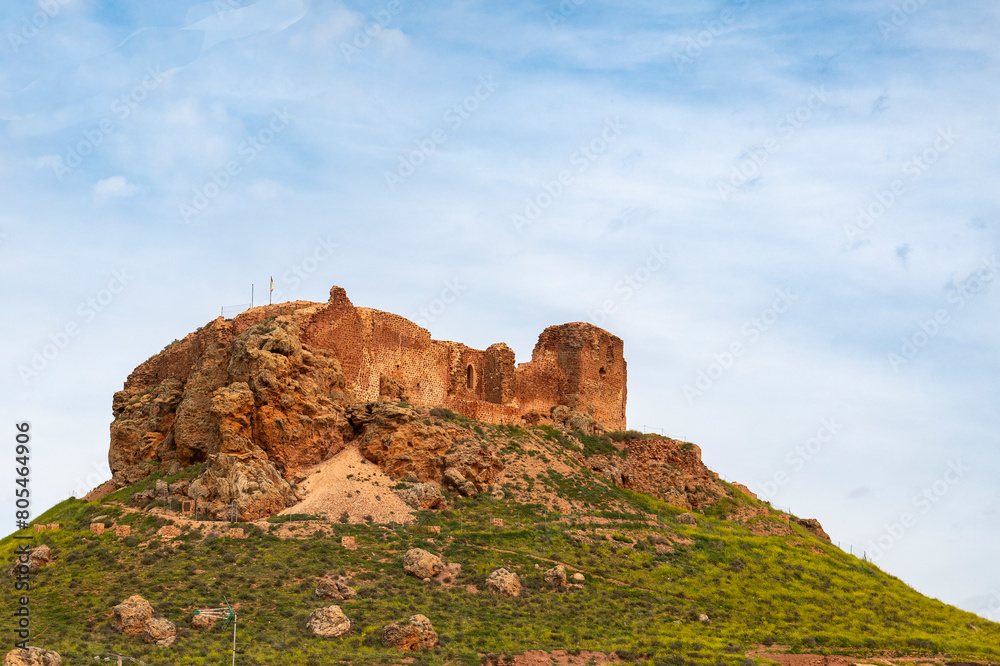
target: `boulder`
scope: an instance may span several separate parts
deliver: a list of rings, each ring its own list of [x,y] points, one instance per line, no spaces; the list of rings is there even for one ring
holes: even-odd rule
[[[120,604],[113,608],[112,628],[117,631],[127,636],[137,636],[143,633],[145,625],[153,616],[153,607],[139,595],[133,595]]]
[[[697,520],[693,514],[689,513],[682,513],[677,516],[676,519],[679,523],[692,526],[697,526]]]
[[[22,561],[20,556],[16,556],[12,567],[9,572],[10,577],[20,574],[34,574],[38,569],[52,561],[51,552],[47,545],[42,544],[28,551],[27,556],[27,562]],[[21,568],[27,566],[27,570]]]
[[[423,549],[410,549],[405,554],[402,562],[404,570],[406,573],[421,579],[430,578],[439,573],[443,569],[444,564],[440,557],[434,555]]]
[[[322,637],[331,638],[342,636],[350,630],[351,622],[336,604],[311,611],[306,627],[315,634]]]
[[[704,623],[711,623],[710,619],[708,615],[701,613],[698,617],[698,621]]]
[[[410,616],[408,624],[402,625],[392,623],[383,628],[382,635],[382,642],[383,646],[405,651],[428,650],[433,648],[437,643],[438,637],[427,617],[423,615],[417,614]]]
[[[342,576],[335,576],[327,575],[320,578],[314,593],[319,599],[324,600],[346,601],[357,598],[357,590],[347,585],[348,579]]]
[[[577,572],[572,575],[572,580],[576,582],[581,583],[585,581],[586,580],[584,574]]]
[[[26,649],[17,648],[7,653],[3,662],[3,666],[62,666],[62,660],[60,655],[56,652],[33,646]]]
[[[142,631],[142,638],[144,642],[161,646],[169,646],[175,642],[177,635],[177,629],[173,623],[163,618],[151,618],[145,624]]]
[[[444,480],[451,485],[463,495],[468,497],[477,494],[477,489],[475,484],[468,480],[458,467],[449,467],[444,474]]]
[[[417,510],[442,509],[447,506],[445,499],[440,489],[435,485],[428,483],[418,483],[403,489],[395,490],[396,494],[408,505]]]
[[[486,587],[493,592],[502,596],[516,597],[520,594],[521,588],[519,577],[516,573],[511,572],[504,568],[500,568],[492,572],[486,580]]]
[[[562,565],[558,565],[544,572],[543,577],[544,581],[551,587],[558,588],[566,585],[567,577],[565,567]]]

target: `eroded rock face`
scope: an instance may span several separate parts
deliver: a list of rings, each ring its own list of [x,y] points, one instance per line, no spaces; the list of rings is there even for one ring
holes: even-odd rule
[[[135,483],[158,467],[175,470],[197,462],[208,463],[198,479],[185,488],[170,488],[174,500],[193,498],[204,501],[210,513],[235,500],[242,519],[253,519],[278,512],[297,500],[287,481],[297,469],[323,461],[343,448],[345,435],[353,434],[344,409],[354,400],[344,389],[344,378],[338,361],[330,350],[313,350],[299,342],[299,328],[293,316],[280,321],[243,319],[240,323],[219,319],[172,345],[136,369],[114,399],[109,461],[117,487]]]
[[[338,576],[326,575],[319,579],[317,586],[314,593],[319,599],[324,600],[345,601],[357,598],[357,591],[348,585],[348,579],[342,576]]]
[[[349,408],[348,418],[359,434],[357,440],[360,451],[367,459],[377,464],[391,477],[446,485],[468,497],[485,490],[499,478],[504,466],[495,447],[476,442],[467,431],[453,424],[437,425],[421,421],[416,410],[391,403],[359,403]]]
[[[7,653],[3,662],[3,666],[62,666],[63,662],[60,655],[57,652],[43,649],[43,648],[33,646],[26,649],[17,648]]]
[[[238,520],[251,520],[275,514],[296,502],[298,498],[288,481],[280,474],[271,461],[263,457],[219,453],[211,455],[201,473],[187,488],[187,496],[199,501],[199,513],[219,519],[231,520],[231,504],[236,502]]]
[[[127,636],[137,636],[143,633],[146,623],[153,617],[154,611],[152,606],[143,598],[139,595],[133,595],[113,608],[112,628],[117,631]]]
[[[334,605],[313,610],[307,621],[307,628],[315,634],[320,636],[329,638],[342,636],[350,630],[351,622],[338,606]]]
[[[157,645],[163,647],[171,645],[175,642],[177,635],[177,629],[173,623],[163,618],[151,618],[145,624],[141,635],[144,642]]]
[[[825,531],[820,523],[817,519],[809,519],[795,518],[796,522],[808,531],[818,537],[828,542],[832,543],[830,536]]]
[[[423,549],[417,548],[408,550],[405,554],[402,561],[404,571],[408,574],[421,579],[430,578],[438,574],[444,568],[444,564],[440,557],[434,555]]]
[[[418,614],[410,616],[408,624],[402,625],[392,623],[383,628],[382,637],[382,644],[386,647],[391,647],[404,651],[428,650],[434,648],[438,641],[438,636],[428,618],[423,615]]]
[[[652,495],[687,510],[705,508],[728,494],[727,490],[718,480],[717,476],[702,462],[700,448],[693,444],[661,437],[644,437],[625,441],[622,446],[627,447],[627,457],[623,459],[617,456],[594,456],[586,460],[591,468],[618,486]]]
[[[501,568],[492,572],[486,580],[486,587],[493,592],[502,596],[513,597],[518,597],[521,591],[521,586],[519,576],[515,573],[509,571],[505,568]]]

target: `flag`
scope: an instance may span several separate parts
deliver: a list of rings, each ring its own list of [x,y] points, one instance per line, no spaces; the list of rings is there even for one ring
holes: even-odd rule
[[[270,292],[273,293],[274,289],[274,285],[273,278],[272,276],[270,279]]]

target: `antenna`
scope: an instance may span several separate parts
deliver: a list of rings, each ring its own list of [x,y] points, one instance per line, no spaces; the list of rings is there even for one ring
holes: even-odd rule
[[[233,653],[232,664],[235,666],[237,614],[224,595],[226,607],[223,607],[195,610],[193,614],[214,618],[225,618],[225,623],[223,626],[224,629],[232,619],[233,625]]]

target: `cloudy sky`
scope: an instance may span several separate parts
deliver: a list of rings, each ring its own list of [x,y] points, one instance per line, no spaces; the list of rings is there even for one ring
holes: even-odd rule
[[[19,420],[32,422],[34,507],[37,511],[106,479],[111,396],[138,363],[230,307],[262,300],[273,275],[276,299],[325,300],[331,284],[343,286],[356,304],[403,314],[429,328],[433,336],[481,347],[505,340],[524,362],[544,326],[591,320],[623,338],[629,369],[629,425],[699,443],[710,466],[800,516],[818,518],[842,548],[861,551],[920,591],[1000,620],[1000,504],[997,299],[999,7],[991,0],[850,0],[810,3],[764,0],[611,3],[592,0],[481,2],[250,0],[139,3],[86,0],[9,0],[0,14],[0,248],[5,318],[1,394],[9,443]],[[13,528],[13,492],[4,493],[4,532]]]

